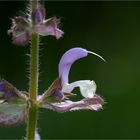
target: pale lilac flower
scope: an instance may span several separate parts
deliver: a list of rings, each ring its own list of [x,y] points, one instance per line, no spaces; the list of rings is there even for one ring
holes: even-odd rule
[[[104,102],[102,98],[100,96],[96,95],[96,85],[94,81],[86,80],[82,80],[71,83],[70,84],[68,79],[69,77],[69,72],[72,65],[75,61],[81,58],[85,57],[90,53],[94,54],[98,56],[104,60],[103,58],[95,53],[85,50],[87,49],[77,48],[73,48],[66,52],[62,57],[59,64],[59,76],[53,83],[50,87],[39,99],[40,106],[47,108],[49,108],[59,112],[63,112],[75,110],[84,109],[97,110],[101,109]],[[77,87],[79,87],[81,93],[84,98],[80,101],[74,102],[69,100],[68,97],[71,96],[76,95],[72,93],[73,89]]]
[[[21,17],[21,16],[13,18],[12,21],[12,26],[8,33],[12,33],[13,39],[13,43],[19,45],[26,45],[29,41],[29,40],[31,33],[35,32],[42,36],[49,36],[47,35],[55,36],[58,40],[64,33],[64,32],[58,28],[58,27],[60,23],[60,19],[59,19],[55,17],[50,18],[46,20],[45,19],[45,9],[42,5],[38,4],[38,6],[33,8],[33,9],[29,17],[30,18]]]

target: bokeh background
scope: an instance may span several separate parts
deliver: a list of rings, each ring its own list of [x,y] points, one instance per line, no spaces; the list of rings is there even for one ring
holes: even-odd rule
[[[97,92],[99,95],[103,96],[107,103],[104,105],[104,109],[97,112],[87,111],[79,111],[60,114],[49,110],[42,109],[39,111],[38,130],[43,139],[51,139],[56,138],[60,139],[65,138],[79,139],[83,138],[87,139],[112,138],[124,138],[129,139],[140,138],[140,59],[140,2],[115,2],[93,1],[89,2],[59,1],[46,1],[45,5],[47,9],[46,12],[47,18],[54,16],[61,17],[62,21],[61,26],[65,33],[64,37],[58,40],[52,37],[42,37],[40,47],[40,72],[39,93],[41,94],[51,83],[58,76],[58,66],[59,60],[64,52],[73,47],[82,47],[95,52],[103,56],[107,62],[105,63],[95,56],[90,55],[87,57],[76,62],[72,67],[70,74],[70,82],[82,79],[94,79],[98,87]],[[0,75],[21,90],[28,90],[28,56],[30,48],[29,46],[23,47],[15,46],[11,41],[11,37],[7,35],[7,30],[10,28],[11,22],[10,18],[16,15],[24,15],[28,1],[0,1]],[[19,139],[23,136],[25,136],[25,131],[26,125],[24,124],[9,128],[0,126],[0,139]],[[74,90],[77,95],[76,99],[78,100],[81,96],[78,89]]]

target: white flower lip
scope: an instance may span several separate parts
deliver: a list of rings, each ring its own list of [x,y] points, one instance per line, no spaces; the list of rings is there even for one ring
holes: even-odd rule
[[[95,96],[96,89],[96,85],[94,81],[86,80],[79,80],[81,81],[72,82],[74,83],[64,85],[62,89],[62,92],[66,92],[70,93],[75,87],[79,87],[81,92],[82,96],[86,98],[93,98],[94,94]]]

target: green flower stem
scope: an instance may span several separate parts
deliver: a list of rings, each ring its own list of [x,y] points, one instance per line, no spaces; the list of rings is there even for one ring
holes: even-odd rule
[[[29,87],[30,99],[34,101],[36,101],[36,99],[38,91],[38,74],[39,58],[39,35],[36,33],[32,33],[31,40],[31,53],[30,60],[31,58],[30,63],[30,80]]]
[[[35,136],[37,123],[37,112],[38,108],[36,104],[38,91],[38,79],[39,75],[38,71],[39,63],[39,36],[38,34],[33,32],[31,36],[31,49],[30,54],[31,52],[30,57],[30,75],[29,79],[30,77],[29,86],[29,100],[30,98],[29,105],[28,115],[27,130],[27,134],[26,136],[27,140],[35,140]],[[38,4],[38,0],[31,0],[32,11]],[[32,20],[32,24],[35,24],[33,22]],[[31,25],[33,26],[35,25]]]
[[[27,140],[34,140],[35,138],[35,134],[37,122],[37,109],[38,111],[37,107],[36,102],[38,90],[38,73],[39,57],[39,35],[36,33],[32,33],[31,40],[31,53],[30,60],[31,58],[30,63],[30,73],[29,90],[29,95],[30,99],[29,110],[28,118],[27,129]]]
[[[36,125],[37,123],[37,109],[36,105],[32,105],[29,109],[28,119],[27,130],[27,137],[26,135],[27,140],[35,140]]]

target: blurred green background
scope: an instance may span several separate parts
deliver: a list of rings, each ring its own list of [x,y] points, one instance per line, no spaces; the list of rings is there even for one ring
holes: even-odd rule
[[[93,138],[91,139],[100,138],[124,138],[129,139],[140,138],[140,77],[140,2],[104,2],[102,1],[98,2],[94,1],[90,2],[58,1],[46,1],[45,5],[47,9],[46,12],[47,18],[54,16],[59,16],[62,20],[61,27],[65,33],[64,37],[58,40],[52,37],[42,37],[40,47],[40,72],[39,93],[41,94],[51,83],[58,76],[58,63],[63,53],[69,49],[75,47],[82,47],[95,52],[101,55],[106,59],[106,63],[102,62],[99,58],[91,55],[74,63],[70,73],[70,82],[82,79],[94,79],[98,87],[97,92],[99,95],[103,96],[107,104],[104,105],[104,109],[97,112],[87,111],[79,111],[61,114],[48,110],[43,109],[39,111],[38,130],[42,138],[50,138],[48,139],[57,138]],[[11,37],[7,35],[7,31],[10,27],[11,23],[10,18],[16,15],[24,15],[27,4],[27,1],[0,1],[0,75],[21,90],[28,90],[28,65],[29,63],[27,54],[29,54],[29,46],[23,47],[16,46],[11,43]],[[25,123],[11,128],[0,127],[0,139],[19,139],[23,136],[25,136]],[[81,97],[78,89],[74,90],[78,95],[77,100]]]

